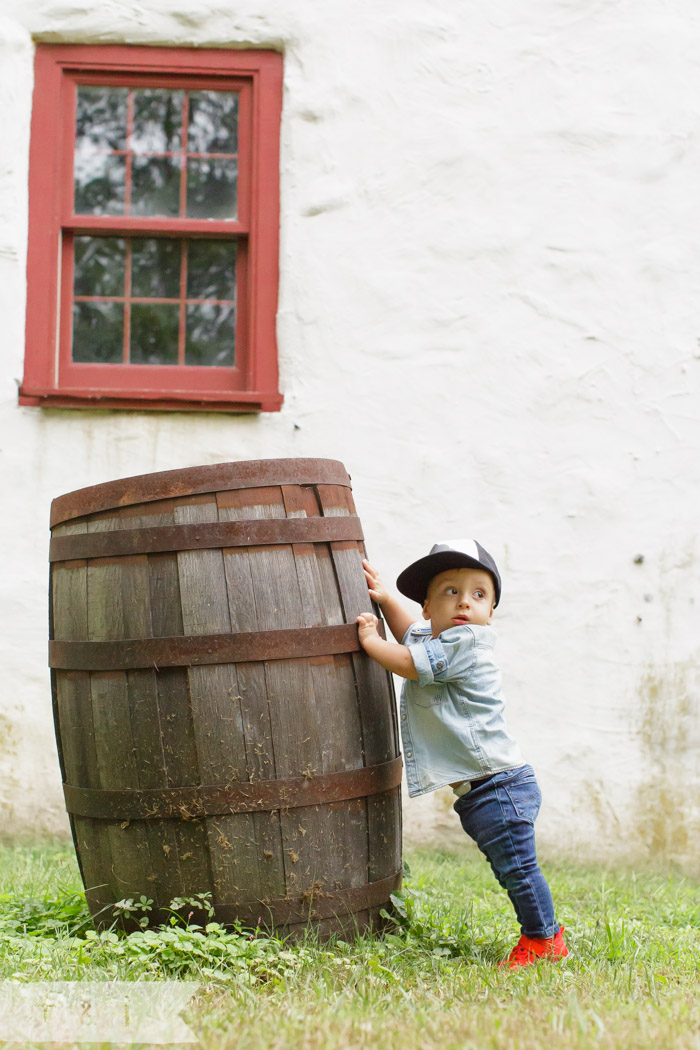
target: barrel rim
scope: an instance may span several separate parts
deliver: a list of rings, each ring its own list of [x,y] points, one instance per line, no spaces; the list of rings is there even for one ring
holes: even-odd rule
[[[158,500],[218,491],[262,487],[285,484],[327,484],[350,487],[351,479],[341,461],[332,459],[288,457],[277,459],[243,460],[188,467],[133,476],[75,490],[57,497],[51,503],[50,527],[90,514]]]

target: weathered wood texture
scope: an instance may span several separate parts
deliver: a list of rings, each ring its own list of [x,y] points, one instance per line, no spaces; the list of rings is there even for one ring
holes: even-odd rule
[[[56,733],[64,782],[74,788],[139,792],[203,786],[225,786],[349,773],[389,762],[399,754],[391,678],[358,650],[333,655],[187,666],[52,671]],[[71,815],[73,834],[92,916],[99,925],[111,923],[113,902],[142,893],[155,900],[152,921],[162,921],[171,898],[210,891],[220,922],[240,918],[295,930],[311,919],[322,934],[381,926],[380,912],[399,883],[401,864],[400,788],[364,794],[355,787],[344,800],[312,805],[287,802],[261,812],[239,812],[130,819]],[[351,623],[371,606],[361,566],[363,542],[352,539],[119,555],[52,563],[51,639],[88,642],[204,636],[314,628]],[[341,465],[327,460],[258,461],[262,484],[255,486],[256,463],[222,464],[154,475],[112,483],[58,498],[53,507],[54,536],[220,522],[354,516],[350,483]]]

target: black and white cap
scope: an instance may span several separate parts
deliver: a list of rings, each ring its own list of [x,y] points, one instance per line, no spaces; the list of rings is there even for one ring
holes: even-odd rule
[[[494,558],[474,539],[462,539],[453,541],[443,541],[435,544],[428,555],[409,565],[399,576],[395,584],[401,593],[422,605],[425,601],[429,582],[435,575],[452,568],[475,568],[485,570],[493,577],[495,592],[495,605],[499,604],[501,593],[501,580]]]

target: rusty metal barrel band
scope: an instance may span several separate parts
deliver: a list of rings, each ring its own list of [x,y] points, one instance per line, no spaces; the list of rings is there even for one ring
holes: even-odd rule
[[[185,636],[107,641],[74,641],[54,640],[49,643],[49,666],[56,670],[82,671],[115,671],[200,666],[222,663],[242,663],[326,656],[360,651],[356,624],[231,634]]]
[[[54,536],[51,541],[49,560],[55,562],[95,558],[233,547],[302,543],[360,541],[364,538],[359,517],[353,515],[328,517],[287,518],[201,523]]]
[[[399,890],[401,885],[402,872],[398,871],[385,878],[357,887],[341,890],[335,889],[324,892],[322,887],[316,892],[294,899],[287,898],[264,900],[237,905],[215,905],[216,921],[226,925],[238,921],[245,925],[280,926],[346,915],[387,904],[391,894]]]
[[[285,459],[246,461],[208,465],[142,475],[79,489],[53,499],[51,507],[51,526],[90,514],[153,501],[213,492],[281,485],[330,485],[350,487],[350,479],[342,463],[337,460],[290,458]]]
[[[67,810],[75,817],[121,821],[160,819],[194,820],[218,815],[281,810],[326,804],[364,797],[389,791],[399,786],[401,781],[402,759],[398,757],[381,764],[360,769],[288,779],[236,783],[224,786],[202,786],[140,790],[121,789],[115,790],[88,789],[64,784],[64,794]]]

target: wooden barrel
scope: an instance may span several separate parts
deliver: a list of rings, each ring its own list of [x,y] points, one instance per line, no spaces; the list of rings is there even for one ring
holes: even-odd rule
[[[354,617],[371,605],[360,562],[364,549],[347,473],[340,462],[321,459],[281,459],[219,464],[140,476],[86,488],[57,498],[52,504],[50,649],[55,725],[66,803],[91,913],[98,926],[112,923],[114,902],[143,893],[154,901],[151,924],[165,921],[172,898],[211,892],[216,921],[297,931],[312,920],[321,934],[381,926],[380,911],[401,883],[400,762],[391,679],[359,647]]]

